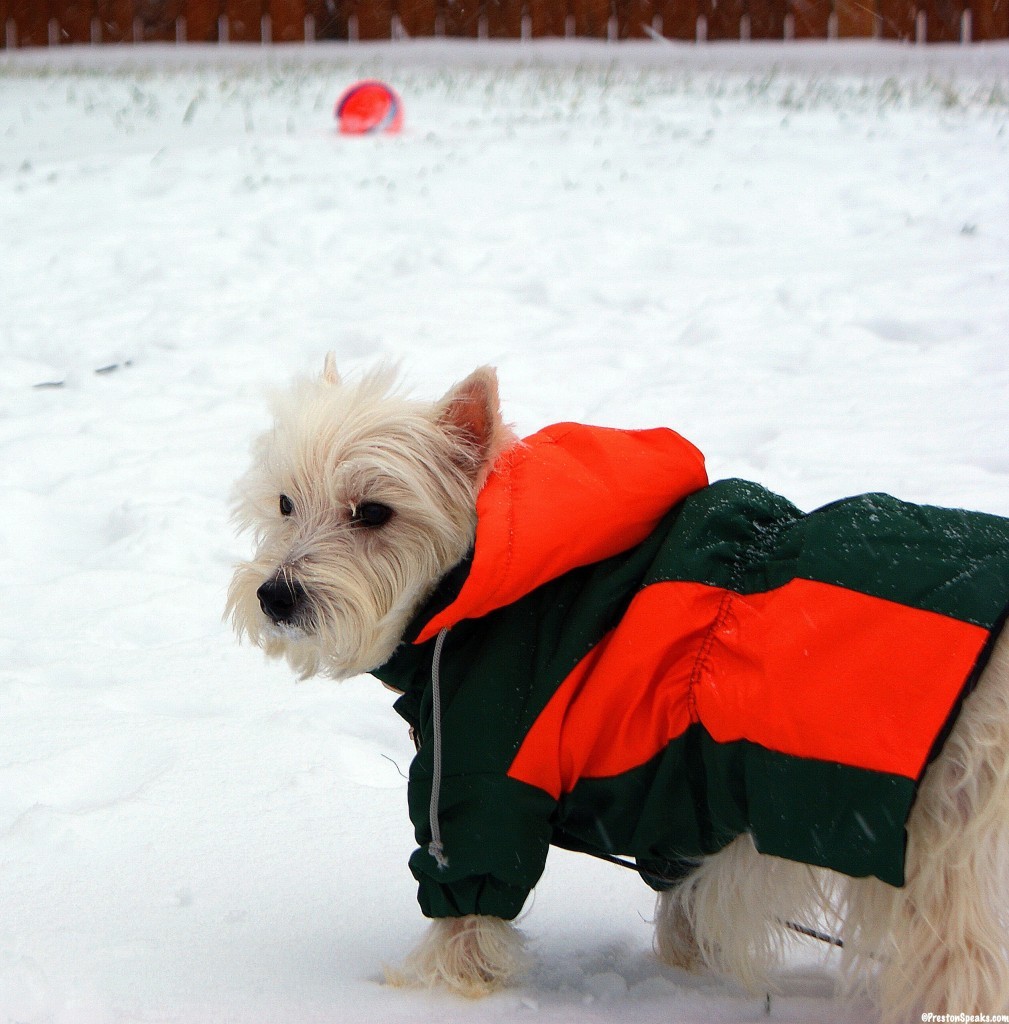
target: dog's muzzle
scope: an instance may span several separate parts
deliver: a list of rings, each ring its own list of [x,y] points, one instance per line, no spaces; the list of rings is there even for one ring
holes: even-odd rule
[[[300,585],[281,574],[268,580],[259,587],[257,594],[262,611],[273,623],[291,625],[305,602],[306,594]]]

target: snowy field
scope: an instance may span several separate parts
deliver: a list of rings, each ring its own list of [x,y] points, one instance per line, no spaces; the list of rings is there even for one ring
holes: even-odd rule
[[[765,999],[661,968],[650,957],[651,894],[631,873],[556,851],[523,921],[537,961],[525,985],[477,1004],[384,988],[380,965],[401,958],[423,929],[406,863],[412,844],[403,778],[412,750],[389,694],[371,679],[295,685],[286,669],[237,644],[220,618],[231,567],[247,550],[228,524],[230,489],[265,418],[264,389],[320,367],[330,348],[345,372],[395,358],[418,393],[432,398],[483,361],[499,367],[506,414],[523,433],[564,418],[621,426],[673,425],[707,452],[711,476],[744,475],[781,491],[805,508],[867,489],[1009,515],[1009,46],[913,49],[880,44],[693,46],[418,44],[365,47],[95,50],[0,54],[0,1022],[24,1024],[392,1024],[409,1021],[728,1024],[765,1020]],[[775,1022],[852,1024],[872,1019],[831,999],[833,966],[800,944],[769,1016]],[[343,139],[332,131],[332,102],[351,81],[379,74],[402,92],[408,125],[397,138]]]

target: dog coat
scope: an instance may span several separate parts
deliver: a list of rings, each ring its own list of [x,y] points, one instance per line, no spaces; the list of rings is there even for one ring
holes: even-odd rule
[[[992,515],[911,505],[877,493],[846,499],[807,514],[756,484],[732,479],[708,485],[701,453],[669,430],[623,431],[565,423],[544,430],[504,453],[478,497],[475,542],[469,557],[446,576],[412,623],[392,658],[373,674],[402,694],[394,706],[413,728],[419,747],[409,775],[409,811],[420,845],[410,859],[423,911],[429,918],[481,914],[513,919],[540,876],[550,844],[599,855],[632,857],[645,880],[657,890],[674,884],[700,859],[748,832],[761,853],[903,885],[907,818],[925,769],[939,750],[991,650],[1009,605],[1009,521]]]

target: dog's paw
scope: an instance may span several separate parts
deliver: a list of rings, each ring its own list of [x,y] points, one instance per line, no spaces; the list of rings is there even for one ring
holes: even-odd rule
[[[654,942],[654,952],[661,963],[691,973],[701,973],[704,969],[703,956],[698,946],[690,920],[681,902],[669,893],[663,893],[658,898],[656,912]]]
[[[468,998],[477,998],[487,995],[512,981],[528,967],[528,959],[520,933],[508,922],[496,918],[481,916],[470,916],[461,918],[443,919],[434,922],[421,942],[399,968],[387,967],[385,973],[387,984],[404,987],[445,987]]]

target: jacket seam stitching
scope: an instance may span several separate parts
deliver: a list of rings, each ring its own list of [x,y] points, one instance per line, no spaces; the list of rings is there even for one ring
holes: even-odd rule
[[[691,723],[700,722],[700,716],[697,704],[697,691],[703,671],[709,667],[709,658],[718,632],[722,630],[727,619],[735,596],[733,591],[726,589],[723,593],[717,612],[705,635],[691,671],[688,687],[688,707]]]
[[[746,572],[764,555],[771,550],[778,531],[774,529],[773,536],[757,535],[738,557],[728,585],[724,590],[715,616],[705,635],[693,665],[688,685],[688,709],[692,723],[699,723],[700,717],[697,702],[697,690],[701,682],[702,673],[710,666],[710,657],[718,634],[724,628],[735,600],[738,596]]]

